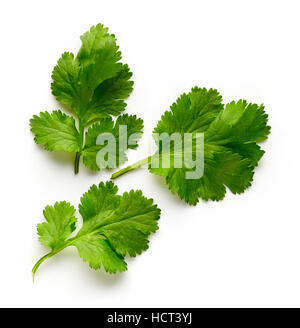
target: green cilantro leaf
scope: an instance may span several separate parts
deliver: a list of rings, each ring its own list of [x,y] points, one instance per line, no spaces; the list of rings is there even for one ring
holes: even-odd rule
[[[222,103],[222,99],[216,90],[194,87],[189,94],[183,94],[171,107],[170,111],[165,112],[154,131],[154,137],[159,150],[153,155],[127,167],[113,174],[111,179],[149,163],[149,169],[151,173],[165,177],[169,189],[190,205],[196,205],[201,197],[204,200],[220,200],[224,198],[226,193],[226,186],[233,194],[240,194],[251,185],[255,167],[264,153],[257,143],[266,140],[270,132],[270,128],[267,124],[268,117],[264,110],[264,105],[249,104],[245,101],[232,102],[224,107]],[[180,138],[181,143],[169,143],[165,149],[161,140],[164,135],[168,136],[175,135]],[[195,167],[199,172],[199,176],[188,178],[195,172]],[[203,133],[203,139],[198,142],[199,133]],[[189,133],[190,142],[184,143]]]
[[[58,110],[59,111],[54,111],[50,114],[47,112],[43,112],[38,116],[34,115],[30,122],[31,126],[31,130],[35,135],[34,139],[37,144],[44,144],[44,149],[51,151],[58,151],[75,152],[79,151],[80,137],[78,132],[75,126],[75,122],[74,118],[67,115]]]
[[[52,72],[52,80],[51,88],[54,96],[75,117],[64,114],[59,110],[52,113],[44,112],[30,120],[31,130],[35,135],[35,142],[44,145],[45,150],[56,151],[66,151],[76,153],[74,165],[75,173],[79,171],[79,162],[85,148],[84,140],[85,130],[93,124],[108,119],[112,116],[119,116],[126,108],[125,100],[133,90],[132,74],[127,65],[120,62],[121,54],[114,35],[108,33],[108,29],[99,24],[81,36],[82,45],[76,57],[72,53],[64,52]],[[95,163],[91,164],[89,160],[84,160],[88,167],[96,170]],[[140,120],[135,121],[140,125]]]
[[[206,90],[205,88],[201,89],[197,87],[194,87],[189,94],[182,94],[171,107],[171,111],[166,111],[157,125],[153,133],[166,133],[171,134],[177,132],[181,134],[189,132],[203,132],[223,109],[222,98],[220,94],[215,89]]]
[[[96,121],[103,118],[103,117],[116,116],[120,115],[125,109],[126,105],[124,99],[128,98],[133,89],[133,82],[129,80],[133,76],[126,64],[122,66],[121,70],[117,73],[115,77],[106,80],[97,87],[94,91],[93,96],[87,107],[86,116],[85,114],[84,120],[90,122]]]
[[[206,134],[206,138],[208,142],[213,142],[220,145],[226,144],[229,142],[248,143],[253,142],[260,142],[266,140],[270,132],[270,128],[267,124],[268,115],[264,111],[264,105],[249,104],[245,101],[240,100],[236,103],[234,101],[226,105],[225,109],[220,113],[208,128]]]
[[[82,227],[74,237],[70,237],[71,233],[75,230],[76,219],[74,216],[75,210],[69,203],[63,202],[55,203],[55,206],[47,206],[44,211],[46,222],[38,225],[38,229],[39,239],[42,244],[51,248],[51,252],[40,259],[35,265],[32,271],[34,275],[41,263],[69,246],[76,246],[80,256],[84,261],[88,262],[91,268],[98,269],[102,266],[109,273],[123,272],[128,268],[124,258],[127,256],[134,257],[147,249],[149,242],[148,238],[150,234],[156,232],[158,228],[158,222],[160,215],[160,210],[153,203],[153,199],[148,199],[143,196],[141,191],[134,191],[126,192],[121,196],[117,194],[118,188],[111,181],[105,184],[101,182],[98,187],[94,184],[88,192],[83,195],[79,207],[79,211],[82,217],[83,221]]]
[[[115,124],[111,118],[107,118],[89,128],[86,134],[85,141],[85,145],[82,152],[83,162],[85,166],[93,170],[100,170],[99,163],[102,168],[114,168],[127,161],[127,157],[125,151],[128,149],[135,149],[137,146],[137,142],[142,135],[143,125],[143,121],[135,116],[128,116],[126,114],[118,117]],[[115,142],[110,145],[102,145],[96,142],[99,135],[104,135],[104,133],[110,133],[115,136]],[[105,153],[108,153],[110,157],[107,161],[101,163],[101,158],[96,156],[105,146],[107,149]],[[122,133],[120,126],[126,127]],[[125,142],[125,145],[120,144]]]
[[[66,240],[71,234],[75,230],[76,226],[75,208],[68,203],[64,201],[62,202],[57,202],[52,206],[46,206],[43,213],[45,218],[47,222],[38,225],[37,231],[38,229],[39,240],[42,244],[49,247],[53,250],[59,249],[64,244]]]
[[[57,66],[54,67],[52,74],[52,79],[53,81],[51,85],[52,93],[60,103],[67,106],[74,111],[77,115],[80,113],[81,103],[85,98],[83,92],[83,86],[79,83],[81,71],[80,63],[75,59],[72,53],[65,52],[58,61]]]

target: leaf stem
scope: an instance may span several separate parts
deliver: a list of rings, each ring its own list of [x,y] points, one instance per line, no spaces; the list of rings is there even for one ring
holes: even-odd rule
[[[74,161],[74,173],[77,174],[78,174],[79,170],[79,166],[81,154],[82,148],[83,150],[84,136],[84,126],[80,121],[79,123],[79,127],[80,145],[80,151],[76,152],[75,158]]]
[[[58,252],[51,252],[47,254],[38,260],[34,266],[32,270],[32,273],[33,279],[34,281],[34,277],[39,267],[43,262],[56,254]]]
[[[79,170],[79,164],[81,155],[80,152],[77,152],[75,156],[74,165],[74,173],[77,174],[78,174]]]
[[[141,167],[145,165],[150,163],[152,155],[148,157],[143,159],[122,169],[118,171],[113,174],[112,173],[111,179],[115,179],[124,174],[131,171]]]
[[[34,277],[40,265],[46,260],[50,258],[58,253],[67,247],[72,245],[72,244],[76,239],[76,237],[75,237],[66,241],[64,245],[57,249],[47,254],[38,260],[34,266],[32,270],[33,279],[34,281]]]
[[[85,236],[89,234],[87,233],[79,233],[83,230],[81,229],[77,234],[76,236],[65,241],[65,242],[60,248],[56,249],[40,258],[33,267],[32,272],[33,282],[36,273],[40,265],[46,260],[50,258],[55,255],[69,246],[71,246],[78,240],[83,236]],[[102,236],[100,237],[105,238],[104,236],[102,237]]]

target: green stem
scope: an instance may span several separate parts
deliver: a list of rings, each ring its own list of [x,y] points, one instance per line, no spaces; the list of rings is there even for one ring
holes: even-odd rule
[[[75,238],[70,238],[72,239],[67,240],[63,246],[58,249],[54,250],[51,252],[47,254],[38,260],[34,266],[32,270],[33,279],[40,265],[46,260],[50,258],[58,253],[64,249],[69,246],[74,242]]]
[[[51,252],[47,254],[37,261],[32,270],[33,280],[34,278],[34,277],[39,267],[43,262],[56,254],[58,252]]]
[[[74,173],[77,174],[78,174],[79,170],[80,156],[81,156],[80,152],[77,152],[75,156],[74,165]]]
[[[148,157],[143,159],[122,169],[118,171],[113,174],[112,173],[111,179],[115,179],[124,174],[131,171],[141,167],[145,165],[150,163],[152,155]]]
[[[81,154],[82,148],[83,150],[84,136],[84,127],[82,123],[80,122],[79,121],[79,126],[80,144],[80,151],[76,153],[74,161],[74,173],[77,174],[78,174],[79,170],[79,166]]]
[[[72,246],[77,241],[81,238],[87,235],[89,235],[93,236],[93,233],[85,232],[87,233],[82,232],[82,228],[77,234],[76,236],[65,241],[64,245],[57,249],[47,254],[38,260],[34,266],[32,270],[33,281],[35,276],[35,275],[40,265],[46,260],[50,258],[55,255],[69,246]],[[98,238],[106,238],[103,236],[98,236]]]

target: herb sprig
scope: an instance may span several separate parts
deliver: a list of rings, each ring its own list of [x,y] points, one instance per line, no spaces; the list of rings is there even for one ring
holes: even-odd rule
[[[174,158],[184,153],[173,147],[170,152],[163,152],[159,140],[155,139],[159,150],[155,154],[126,167],[113,174],[111,178],[113,179],[147,164],[151,173],[164,177],[171,192],[177,195],[190,205],[196,205],[201,197],[204,200],[222,200],[225,196],[227,187],[232,193],[237,194],[243,193],[251,184],[254,173],[254,169],[265,152],[257,144],[267,139],[271,129],[267,124],[268,118],[263,105],[250,104],[243,100],[236,102],[231,102],[224,106],[220,95],[217,90],[194,87],[190,93],[181,95],[171,107],[171,110],[165,112],[154,130],[155,134],[164,134],[171,135],[178,132],[183,138],[185,133],[192,133],[192,139],[196,139],[197,133],[204,133],[203,158],[196,164],[203,169],[203,175],[197,179],[186,179],[186,173],[195,170],[185,165],[183,158],[181,168],[175,167]],[[192,153],[192,157],[197,159],[195,143],[192,143],[188,152]],[[172,160],[167,168],[162,165],[165,156],[169,156]]]
[[[135,116],[119,115],[125,110],[126,104],[124,100],[129,96],[133,89],[132,75],[127,64],[121,64],[121,54],[114,35],[108,33],[108,29],[99,23],[81,36],[82,45],[76,57],[72,53],[64,52],[53,70],[51,88],[54,96],[73,116],[67,115],[60,110],[50,113],[46,111],[34,116],[30,121],[31,130],[35,135],[34,139],[37,144],[42,144],[46,150],[71,152],[75,154],[74,165],[74,172],[78,174],[80,158],[83,157],[83,162],[85,166],[93,170],[101,169],[96,161],[97,152],[104,146],[96,144],[95,132],[112,133],[118,140],[118,124],[128,125],[128,139],[132,133],[142,133],[143,121]],[[121,152],[116,148],[116,167],[127,160],[125,153],[127,148],[136,148],[137,144],[131,144]],[[112,120],[112,116],[119,116],[116,123]]]
[[[54,206],[46,206],[43,212],[46,222],[38,224],[38,233],[40,242],[52,250],[40,259],[32,268],[33,277],[41,264],[46,260],[52,257],[67,247],[73,246],[77,248],[80,256],[84,261],[88,262],[91,268],[98,269],[103,266],[106,272],[111,273],[121,272],[127,270],[127,265],[125,261],[125,256],[134,257],[139,254],[148,249],[148,236],[158,230],[158,221],[160,217],[160,210],[153,203],[153,199],[148,199],[143,196],[141,191],[134,191],[126,192],[121,196],[117,194],[118,188],[114,183],[109,181],[105,185],[102,181],[98,186],[94,185],[82,196],[79,211],[82,217],[83,221],[82,227],[74,237],[70,235],[75,231],[77,220],[75,216],[75,207],[64,201],[55,203]]]

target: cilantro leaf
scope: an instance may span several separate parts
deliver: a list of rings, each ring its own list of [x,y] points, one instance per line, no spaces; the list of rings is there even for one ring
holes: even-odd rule
[[[118,50],[119,48],[116,44],[116,40],[114,35],[108,33],[108,28],[104,28],[100,23],[96,26],[94,26],[88,31],[81,36],[82,46],[79,51],[77,57],[82,67],[82,82],[85,82],[90,89],[94,89],[102,82],[116,75],[121,70],[122,64],[118,62],[121,58],[121,54]]]
[[[51,151],[58,151],[75,152],[79,151],[80,147],[80,137],[78,132],[75,126],[75,122],[74,118],[67,115],[58,110],[59,111],[54,111],[50,114],[47,112],[41,112],[40,116],[34,115],[32,119],[30,120],[31,130],[35,135],[34,141],[38,144],[43,144],[45,149]]]
[[[133,76],[129,69],[128,65],[124,64],[118,74],[112,78],[106,80],[97,87],[94,91],[93,96],[87,107],[86,116],[85,114],[84,120],[89,122],[96,121],[105,117],[114,116],[118,116],[125,110],[126,104],[124,101],[124,99],[128,98],[133,89],[133,82],[129,79]]]
[[[56,97],[57,101],[75,111],[77,115],[80,113],[81,103],[85,98],[83,92],[83,87],[78,83],[80,79],[80,75],[81,69],[80,64],[74,57],[73,53],[64,52],[62,55],[57,64],[54,68],[52,74],[52,78],[53,82],[51,84],[52,94]]]
[[[87,235],[75,241],[73,245],[77,248],[80,256],[84,261],[89,263],[90,267],[96,270],[101,268],[102,265],[106,271],[106,272],[111,273],[122,272],[127,270],[127,265],[122,256],[118,255],[112,248],[107,240],[99,238],[96,238],[92,236]]]
[[[147,250],[149,242],[148,238],[150,234],[156,232],[158,228],[158,222],[160,215],[160,210],[153,203],[153,199],[148,199],[143,196],[141,191],[135,191],[125,192],[122,196],[117,194],[118,188],[111,181],[105,184],[101,182],[98,187],[94,184],[88,192],[83,195],[79,207],[79,211],[82,217],[83,221],[82,227],[74,237],[70,237],[71,233],[75,230],[76,219],[74,216],[75,210],[69,203],[63,202],[57,203],[53,206],[47,206],[44,211],[46,222],[38,225],[38,229],[39,239],[42,244],[51,248],[51,252],[44,256],[37,262],[32,271],[34,275],[41,263],[59,252],[69,246],[76,246],[80,256],[84,261],[88,262],[91,268],[98,269],[102,266],[109,273],[113,273],[125,271],[127,267],[125,260],[126,255],[133,257]]]
[[[66,240],[76,228],[76,224],[77,218],[74,216],[75,212],[75,208],[68,203],[64,201],[62,202],[57,202],[52,206],[46,206],[43,213],[45,218],[47,222],[39,224],[37,230],[38,230],[39,240],[43,245],[48,246],[53,250],[58,249],[64,244]]]
[[[264,111],[264,105],[249,104],[245,101],[239,100],[241,101],[228,103],[225,108],[216,118],[208,128],[206,134],[206,138],[208,142],[213,142],[217,144],[224,145],[230,142],[246,143],[255,142],[260,142],[266,140],[270,132],[270,128],[267,124],[268,115]]]
[[[166,169],[154,168],[149,168],[150,172],[159,175],[164,176],[171,192],[178,195],[178,196],[190,205],[196,205],[198,202],[200,197],[204,200],[221,200],[224,198],[226,191],[225,185],[230,189],[232,193],[242,193],[245,189],[251,185],[253,174],[253,169],[250,164],[249,160],[243,158],[237,154],[221,149],[214,149],[205,144],[207,150],[204,155],[204,175],[198,179],[186,179],[186,172],[192,172],[193,170],[183,166],[182,168],[175,168],[171,166],[166,173]],[[202,166],[202,162],[196,164]]]
[[[113,174],[111,179],[149,163],[149,172],[164,177],[170,190],[190,205],[196,205],[201,197],[204,200],[220,200],[224,198],[226,193],[226,186],[233,194],[242,193],[250,186],[253,179],[254,169],[265,152],[256,143],[266,140],[270,132],[270,128],[267,124],[268,117],[264,110],[264,105],[249,104],[245,101],[232,102],[223,107],[222,99],[216,90],[194,87],[189,94],[184,94],[171,106],[171,110],[165,112],[154,131],[154,137],[159,150],[153,155],[127,167]],[[173,144],[165,149],[161,141],[163,135],[169,136],[174,135],[181,137],[179,145]],[[187,176],[195,171],[195,167],[202,173],[195,178],[187,178]],[[198,133],[203,133],[203,143],[197,143]],[[185,143],[186,134],[190,134],[190,143]],[[169,165],[164,164],[166,160]]]
[[[46,150],[75,152],[74,171],[78,173],[80,157],[83,155],[85,130],[93,124],[106,119],[111,119],[111,116],[119,116],[126,108],[125,100],[133,90],[132,74],[127,64],[120,63],[121,55],[114,35],[108,33],[108,29],[99,23],[81,36],[82,45],[76,57],[72,53],[64,52],[53,69],[51,89],[54,96],[74,116],[68,116],[60,111],[51,113],[44,112],[30,120],[31,130],[35,135],[35,141],[43,145]],[[95,164],[85,159],[87,166],[96,169]],[[136,120],[138,125],[141,120]],[[95,126],[95,131],[99,128]]]
[[[101,168],[114,168],[127,161],[127,157],[125,151],[128,149],[135,149],[137,146],[137,140],[142,136],[143,122],[141,119],[137,119],[136,116],[130,116],[126,115],[119,116],[115,122],[110,118],[105,119],[89,128],[86,133],[84,150],[82,151],[83,161],[85,166],[93,170],[97,170],[101,169],[98,165],[100,162]],[[107,148],[111,155],[111,161],[103,162],[98,156],[98,164],[97,161],[97,155],[102,148],[110,146],[97,144],[97,140],[98,136],[105,133],[110,133],[115,136],[115,143],[112,144],[112,149]],[[126,126],[126,130],[120,135],[120,126]],[[124,142],[125,140],[127,144],[123,146],[120,142]]]
[[[64,53],[54,68],[52,75],[53,82],[51,83],[52,92],[56,99],[63,104],[71,107],[75,112],[83,125],[88,125],[92,112],[89,107],[93,108],[90,104],[94,95],[95,91],[103,82],[116,76],[122,70],[122,64],[118,62],[121,58],[121,54],[116,44],[116,40],[114,35],[108,33],[108,29],[103,27],[103,25],[99,24],[93,27],[81,37],[82,45],[76,58],[72,53]],[[107,95],[101,95],[104,97],[115,97],[108,94],[116,92],[114,90],[107,90]],[[105,108],[102,108],[102,117],[107,115]],[[128,82],[132,87],[132,82]]]
[[[170,111],[165,112],[154,130],[154,133],[166,133],[171,134],[178,131],[181,134],[189,132],[203,132],[223,109],[222,98],[217,90],[194,87],[189,94],[183,94],[177,99],[176,103],[173,103]]]

